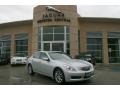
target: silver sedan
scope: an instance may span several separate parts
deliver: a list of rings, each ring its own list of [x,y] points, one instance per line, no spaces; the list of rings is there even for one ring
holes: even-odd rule
[[[88,62],[81,60],[77,60],[73,59],[65,54],[61,53],[49,52],[41,51],[39,51],[35,53],[29,58],[27,63],[28,71],[29,74],[32,75],[35,73],[40,73],[40,74],[48,76],[52,78],[58,83],[60,84],[66,82],[80,81],[87,80],[94,76],[94,69],[93,65]]]

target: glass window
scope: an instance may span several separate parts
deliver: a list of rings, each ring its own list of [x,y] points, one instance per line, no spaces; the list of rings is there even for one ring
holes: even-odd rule
[[[88,52],[93,54],[97,60],[96,62],[98,63],[102,63],[102,33],[98,32],[88,32],[87,35],[88,39],[87,37],[87,50]]]
[[[27,45],[28,44],[28,40],[23,40],[22,43],[23,45]]]
[[[28,40],[26,39],[19,40],[21,39],[15,41],[16,45],[16,54],[23,54],[27,55],[28,53]]]
[[[70,32],[68,25],[66,28],[66,33],[69,34]]]
[[[64,41],[64,34],[54,34],[54,41]]]
[[[15,36],[15,40],[21,40],[28,39],[28,33],[19,33],[21,34],[16,34]]]
[[[39,31],[38,37],[38,50],[44,50],[49,51],[47,50],[51,51],[54,50],[55,47],[52,47],[54,46],[53,42],[54,43],[59,42],[59,41],[63,41],[63,44],[64,44],[63,47],[61,48],[65,49],[63,48],[68,46],[64,46],[65,45],[67,45],[65,43],[69,43],[70,39],[69,32],[69,27],[67,26],[45,26],[43,27],[39,27],[38,29],[38,33]],[[70,51],[69,47],[70,48],[69,46],[67,49],[63,50],[64,51],[66,50],[67,53],[67,51],[70,52],[69,49]],[[44,44],[46,43],[51,43],[49,46],[49,44]],[[40,31],[39,32],[40,29],[42,30]],[[53,45],[50,45],[52,44],[53,44]],[[58,46],[57,48],[59,48]]]
[[[58,27],[54,27],[54,33],[64,33],[64,26],[56,26]]]
[[[39,59],[40,55],[40,54],[41,53],[37,52],[33,54],[33,58]]]
[[[1,36],[0,39],[0,54],[1,60],[4,59],[5,60],[9,60],[7,59],[11,57],[10,56],[11,44],[11,36],[9,35],[3,35],[5,36]],[[9,63],[11,61],[6,61]]]
[[[16,49],[16,51],[27,51],[28,49],[28,47],[26,46],[17,46]]]
[[[2,47],[2,42],[0,40],[0,47]]]
[[[49,53],[49,56],[54,60],[71,60],[71,57],[70,57],[65,54],[53,53]]]
[[[68,34],[66,34],[66,38],[68,42],[70,39],[70,35]]]
[[[68,41],[66,47],[67,45],[66,49],[67,47],[67,54],[70,55],[70,43]]]
[[[44,50],[46,51],[50,51],[50,43],[44,43]]]
[[[71,48],[70,47],[70,43],[68,41],[66,47],[67,45],[67,49]]]
[[[87,32],[87,38],[102,38],[102,33],[100,32]]]
[[[10,41],[11,39],[11,35],[5,35],[0,37],[0,41]]]
[[[20,45],[21,44],[20,41],[17,40],[16,43],[16,45]]]
[[[64,51],[64,44],[62,43],[53,43],[52,46],[52,51]],[[58,47],[59,47],[59,48],[58,49]]]
[[[16,45],[18,46],[21,45],[19,46],[24,46],[28,44],[28,40],[16,40]]]
[[[87,43],[90,44],[102,44],[102,39],[96,38],[97,39],[93,38],[88,38],[88,39]]]
[[[41,48],[41,42],[38,42],[38,49],[40,52]]]
[[[43,27],[43,33],[53,33],[53,27]]]
[[[120,32],[109,32],[108,35],[108,47],[109,61],[111,63],[120,63]]]
[[[98,63],[102,63],[102,51],[99,51],[95,50],[97,51],[92,50],[88,50],[88,52],[94,55],[97,60],[96,62]]]
[[[41,41],[41,35],[38,35],[38,41]]]
[[[46,53],[41,52],[40,55],[40,59],[48,58],[48,55],[47,57]]]
[[[109,38],[120,38],[120,32],[109,32],[108,35]]]
[[[43,34],[43,41],[53,41],[53,34]]]
[[[89,45],[87,46],[88,50],[102,50],[102,45]]]
[[[109,44],[112,45],[112,44],[115,45],[115,44],[118,45],[118,38],[111,38],[109,39],[108,40]]]
[[[27,56],[28,54],[28,52],[23,51],[25,52],[21,51],[18,51],[15,53],[21,55],[19,56],[24,56],[22,55]]]
[[[38,28],[38,32],[40,35],[41,31],[41,27]]]
[[[10,46],[10,41],[3,41],[3,46]]]
[[[115,44],[116,45],[111,44],[113,45],[108,45],[108,48],[111,48],[112,51],[116,51],[120,51],[120,50],[119,50],[120,46]]]

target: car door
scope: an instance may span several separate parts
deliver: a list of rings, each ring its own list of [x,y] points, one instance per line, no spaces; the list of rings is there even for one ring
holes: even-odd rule
[[[33,69],[35,72],[39,72],[38,67],[40,63],[40,58],[39,60],[40,54],[39,52],[35,52],[37,53],[33,54],[32,61],[32,65]]]
[[[42,52],[41,51],[40,56],[41,64],[39,64],[39,69],[44,75],[51,76],[53,68],[53,66],[51,62],[51,61],[44,60],[44,58],[48,58],[49,59],[46,53]]]

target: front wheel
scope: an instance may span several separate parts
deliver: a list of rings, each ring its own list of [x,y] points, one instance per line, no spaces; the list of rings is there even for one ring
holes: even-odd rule
[[[65,79],[63,71],[60,69],[56,69],[54,72],[54,77],[55,81],[59,84],[63,84],[65,81]]]
[[[28,65],[28,72],[31,76],[32,75],[34,74],[33,69],[31,65]]]

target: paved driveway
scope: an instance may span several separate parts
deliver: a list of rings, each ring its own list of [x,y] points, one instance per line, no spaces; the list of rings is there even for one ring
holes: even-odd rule
[[[33,76],[28,75],[27,73],[26,66],[16,66],[12,67],[9,65],[3,65],[5,66],[0,66],[0,85],[56,85],[56,83],[50,78],[45,76],[39,75],[41,74],[36,74]],[[98,65],[96,66],[95,75],[91,80],[82,82],[68,83],[65,84],[72,85],[111,85],[115,84],[116,85],[120,85],[120,66],[118,65],[108,66],[104,66]]]

